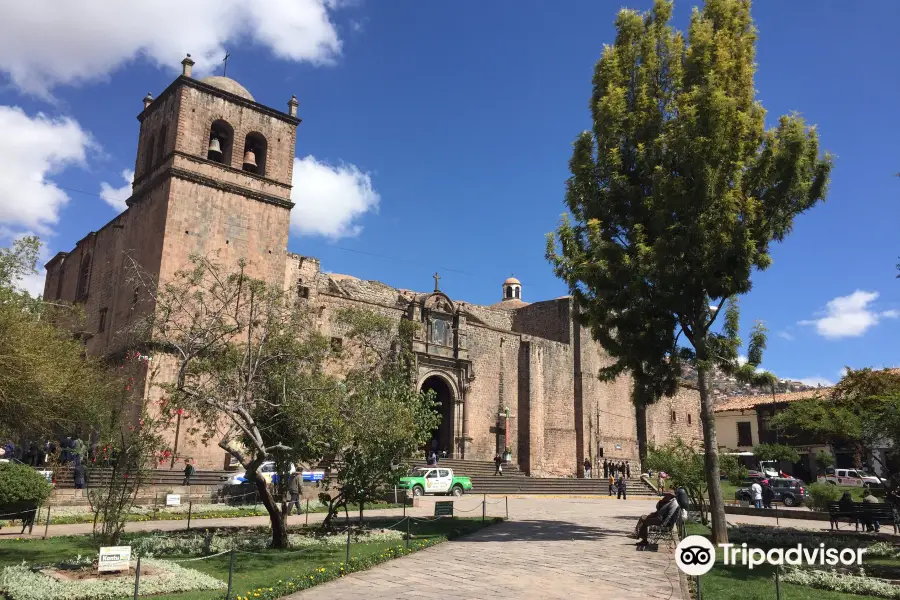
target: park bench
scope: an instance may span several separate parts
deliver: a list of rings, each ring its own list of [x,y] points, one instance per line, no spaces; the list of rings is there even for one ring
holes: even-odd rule
[[[665,542],[674,546],[677,544],[676,534],[681,534],[682,516],[682,509],[679,507],[664,521],[658,525],[650,525],[648,528],[648,545],[658,546],[661,541]]]
[[[896,534],[900,525],[900,519],[896,509],[889,503],[854,503],[842,508],[839,502],[828,502],[828,510],[832,529],[839,529],[839,523],[843,520],[854,524],[857,531],[860,525],[868,521],[892,525]]]
[[[0,530],[4,522],[21,520],[23,525],[21,533],[24,533],[27,527],[30,535],[33,528],[36,514],[38,508],[35,502],[21,502],[7,505],[0,505]]]

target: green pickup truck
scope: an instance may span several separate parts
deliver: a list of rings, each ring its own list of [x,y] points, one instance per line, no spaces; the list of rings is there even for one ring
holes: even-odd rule
[[[425,494],[449,494],[457,497],[461,496],[467,491],[471,490],[473,486],[469,477],[454,476],[452,469],[440,467],[419,467],[412,470],[410,475],[401,478],[398,484],[399,489],[412,491],[413,496],[421,496]]]

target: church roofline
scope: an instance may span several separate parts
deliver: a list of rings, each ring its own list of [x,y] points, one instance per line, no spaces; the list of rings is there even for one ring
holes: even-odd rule
[[[283,112],[260,103],[229,92],[184,75],[180,75],[155,99],[138,115],[137,119],[141,122],[158,106],[162,105],[163,101],[177,89],[183,86],[191,87],[212,95],[222,98],[236,104],[249,108],[294,125],[298,126],[302,121],[299,117],[295,117]]]

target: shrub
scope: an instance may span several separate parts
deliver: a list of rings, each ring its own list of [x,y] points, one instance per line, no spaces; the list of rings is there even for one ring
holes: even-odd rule
[[[808,487],[809,496],[807,505],[810,510],[822,512],[827,511],[827,503],[838,501],[842,495],[842,491],[832,484],[826,483],[813,483]]]
[[[29,466],[15,463],[2,463],[0,467],[0,505],[7,505],[22,502],[34,502],[41,505],[51,492],[51,486],[42,475]]]

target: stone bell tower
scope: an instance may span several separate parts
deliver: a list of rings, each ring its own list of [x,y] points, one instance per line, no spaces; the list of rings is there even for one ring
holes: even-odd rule
[[[249,264],[249,275],[280,283],[284,277],[291,207],[290,192],[298,119],[296,98],[292,97],[285,112],[262,105],[237,81],[223,76],[210,76],[199,80],[192,77],[193,60],[188,56],[182,61],[183,73],[155,99],[149,94],[144,99],[144,108],[138,118],[141,124],[132,197],[127,201],[130,207],[142,204],[154,205],[161,222],[146,225],[161,229],[159,276],[164,280],[186,265],[190,255],[217,252],[221,261],[229,262],[244,258]]]

